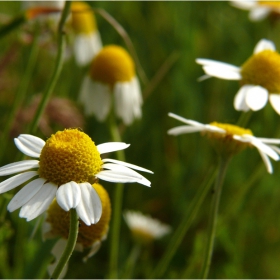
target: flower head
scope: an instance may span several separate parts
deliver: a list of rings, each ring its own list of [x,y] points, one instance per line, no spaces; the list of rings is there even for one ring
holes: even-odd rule
[[[182,126],[176,127],[168,130],[168,134],[173,135],[178,135],[187,133],[200,132],[204,136],[208,137],[211,141],[216,149],[220,154],[226,154],[229,156],[233,155],[239,152],[248,147],[255,147],[258,151],[263,160],[268,172],[272,174],[273,170],[269,157],[275,160],[279,160],[280,149],[272,144],[280,144],[280,139],[276,139],[260,138],[254,137],[250,129],[244,129],[235,125],[227,124],[223,124],[215,122],[206,125],[198,122],[181,117],[170,112],[168,115],[186,124]]]
[[[207,78],[211,76],[231,80],[240,80],[241,87],[234,98],[234,106],[236,110],[245,111],[251,110],[256,111],[261,109],[267,104],[268,98],[272,106],[277,113],[280,114],[280,55],[275,49],[273,42],[263,39],[255,47],[253,55],[240,67],[233,66],[228,64],[207,59],[197,59],[196,63],[203,65],[203,69],[207,75]]]
[[[0,183],[0,193],[6,192],[32,179],[29,183],[22,188],[13,198],[8,205],[8,210],[11,212],[21,207],[19,216],[25,218],[29,221],[37,217],[47,209],[55,197],[59,206],[66,211],[75,208],[81,220],[87,225],[96,224],[99,220],[102,213],[102,207],[100,199],[97,193],[91,185],[99,179],[111,182],[136,182],[150,187],[150,182],[141,175],[132,169],[153,173],[146,169],[130,164],[124,162],[111,159],[101,159],[100,155],[106,153],[124,149],[128,147],[128,144],[117,142],[104,143],[96,146],[88,135],[76,129],[67,129],[53,134],[46,142],[38,137],[26,134],[22,134],[14,140],[17,148],[26,155],[35,158],[39,158],[39,160],[26,160],[9,164],[0,168],[0,176],[4,176],[21,172],[23,172],[8,179]]]
[[[112,95],[114,96],[115,114],[121,118],[126,125],[130,125],[135,118],[141,118],[141,113],[142,97],[139,82],[136,76],[134,62],[128,53],[121,47],[114,45],[110,45],[103,48],[94,58],[91,63],[89,75],[84,79],[80,94],[80,100],[84,105],[86,115],[94,114],[99,121],[104,121],[110,111]]]
[[[75,33],[74,46],[74,51],[76,59],[78,65],[82,66],[87,65],[100,50],[102,48],[102,44],[99,32],[98,32],[95,18],[90,6],[85,2],[71,2],[71,25]]]
[[[95,224],[88,226],[83,222],[81,220],[79,227],[79,231],[76,245],[75,249],[81,251],[88,249],[90,250],[84,260],[85,261],[96,253],[101,246],[101,242],[106,239],[109,228],[109,224],[111,216],[111,205],[109,196],[106,190],[99,184],[93,184],[92,186],[99,196],[101,200],[102,206],[102,214],[100,220]],[[43,225],[43,238],[50,238],[59,237],[63,239],[67,239],[69,233],[70,217],[69,212],[64,211],[57,203],[56,198],[48,208],[45,221]],[[56,250],[54,246],[54,254],[58,262],[59,259],[58,254],[61,254],[63,250]],[[57,267],[54,262],[48,269],[51,275],[53,268]],[[61,243],[60,239],[58,242]],[[62,242],[63,244],[66,242]]]
[[[146,215],[143,215],[142,213],[134,211],[126,211],[124,214],[124,218],[128,226],[132,233],[134,238],[138,241],[142,243],[148,243],[153,240],[158,239],[171,232],[171,227],[168,225],[162,223],[158,220]]]
[[[261,1],[253,0],[249,1],[237,0],[234,0],[230,1],[233,6],[244,10],[249,10],[249,19],[252,21],[259,21],[263,19],[268,16],[274,15],[275,14],[279,16],[280,12],[280,2],[278,1]]]

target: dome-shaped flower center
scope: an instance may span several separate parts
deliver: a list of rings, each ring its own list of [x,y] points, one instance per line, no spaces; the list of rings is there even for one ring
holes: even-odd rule
[[[271,93],[280,93],[280,54],[271,50],[265,50],[251,56],[242,66],[241,71],[242,78],[241,83],[243,84],[258,85],[263,87],[267,89]]]
[[[90,75],[93,80],[106,84],[109,84],[112,88],[116,82],[126,82],[131,81],[135,74],[135,68],[134,63],[132,59],[128,53],[121,47],[113,45],[109,45],[111,46],[104,47],[96,56],[93,60],[91,64],[90,71]]]
[[[77,34],[89,34],[97,30],[97,27],[95,18],[90,6],[84,2],[72,2],[71,5],[71,23],[74,30]]]
[[[67,129],[52,135],[47,141],[41,152],[39,167],[39,176],[46,179],[51,182],[57,184],[58,186],[71,181],[78,183],[87,182],[94,182],[95,176],[101,169],[102,164],[103,164],[98,151],[94,143],[89,136],[77,129]]]
[[[251,131],[252,130],[242,128],[238,126],[229,124],[223,124],[215,122],[213,122],[209,125],[215,126],[224,130],[226,132],[224,133],[209,131],[203,132],[208,138],[211,142],[218,154],[222,155],[231,156],[243,150],[248,147],[252,146],[250,142],[244,142],[238,141],[233,138],[234,135],[242,136],[243,135],[253,135]]]
[[[257,1],[259,5],[268,7],[273,9],[277,9],[279,13],[280,7],[280,2],[278,1]]]
[[[80,223],[78,236],[77,243],[81,244],[85,247],[89,247],[96,241],[102,240],[106,235],[109,227],[109,223],[111,216],[111,208],[110,199],[106,190],[99,184],[93,184],[93,187],[97,192],[101,200],[102,206],[102,215],[98,223],[87,226],[81,220]],[[51,229],[50,231],[51,235],[60,236],[63,238],[67,239],[69,231],[70,217],[69,212],[64,211],[57,203],[56,200],[54,200],[47,211],[47,217],[46,221],[51,224]]]

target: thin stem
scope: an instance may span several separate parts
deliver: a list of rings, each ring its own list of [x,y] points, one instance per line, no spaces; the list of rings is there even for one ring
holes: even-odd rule
[[[253,111],[251,110],[247,111],[249,112],[242,112],[237,122],[237,125],[242,127],[246,127],[252,115]]]
[[[70,208],[70,223],[69,234],[66,247],[54,271],[51,277],[51,279],[58,279],[64,267],[70,258],[75,247],[78,234],[79,225],[78,216],[76,210],[72,208],[71,210]]]
[[[225,176],[230,159],[230,157],[223,158],[222,155],[220,158],[218,175],[217,176],[214,191],[213,189],[212,198],[213,198],[210,211],[210,224],[207,244],[206,248],[206,252],[204,260],[204,262],[202,270],[202,278],[205,279],[208,277],[209,270],[210,268],[213,251],[215,238],[218,213],[219,204],[222,188]]]
[[[42,98],[35,115],[30,126],[29,130],[31,134],[34,134],[37,128],[39,121],[44,110],[52,93],[57,81],[62,68],[63,62],[63,53],[65,45],[65,35],[63,29],[66,20],[70,10],[71,1],[65,1],[65,5],[58,25],[58,52],[57,56],[54,70],[49,83],[42,97]]]
[[[165,251],[165,253],[152,274],[149,278],[161,278],[167,269],[171,260],[175,254],[188,230],[190,228],[191,224],[197,213],[205,197],[213,183],[217,173],[217,167],[213,171],[213,168],[199,189],[191,203],[182,220],[180,224],[173,235]]]

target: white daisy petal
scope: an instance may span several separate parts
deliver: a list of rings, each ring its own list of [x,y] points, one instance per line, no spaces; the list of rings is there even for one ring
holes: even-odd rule
[[[280,94],[270,94],[269,97],[270,102],[275,111],[280,115]]]
[[[200,127],[203,127],[203,129],[205,125],[196,121],[191,120],[187,119],[184,118],[180,116],[173,113],[168,113],[168,117],[169,116],[178,120],[189,125]]]
[[[258,139],[264,143],[269,144],[280,144],[280,139],[268,138],[264,138],[258,137]]]
[[[37,217],[45,211],[47,210],[50,204],[55,197],[56,192],[57,190],[57,186],[52,183],[45,183],[42,188],[21,208],[19,216],[23,218],[26,218],[28,222],[29,221]]]
[[[137,178],[133,177],[126,176],[122,174],[119,174],[119,172],[115,172],[110,170],[103,170],[96,174],[95,176],[100,179],[105,181],[117,183],[125,183],[136,182]]]
[[[125,149],[129,147],[131,145],[121,142],[109,142],[101,144],[100,144],[96,146],[99,153],[102,154],[116,151]]]
[[[83,222],[87,225],[96,224],[100,219],[102,212],[102,206],[101,201],[97,193],[93,187],[88,183],[80,183],[81,194],[81,198],[79,203],[76,208],[77,213]]]
[[[251,110],[256,111],[262,109],[266,104],[268,100],[268,94],[269,96],[268,90],[260,86],[254,86],[247,90],[245,98],[245,101],[248,106]]]
[[[206,74],[211,76],[228,80],[241,80],[242,77],[240,73],[230,69],[226,67],[207,66],[203,66],[203,70],[204,70]]]
[[[7,207],[8,211],[12,212],[19,208],[29,201],[41,188],[46,181],[45,179],[39,178],[32,181],[25,186],[14,196],[10,202]]]
[[[269,50],[276,51],[275,45],[272,41],[265,39],[261,39],[257,44],[254,49],[254,54],[258,53],[264,50]]]
[[[32,178],[37,175],[38,175],[38,172],[34,171],[30,171],[20,174],[16,175],[0,183],[0,193],[3,193],[8,191],[12,189],[17,187],[23,183],[24,183]]]
[[[246,112],[250,110],[249,106],[246,103],[246,97],[247,91],[253,87],[252,85],[245,85],[241,87],[237,93],[234,98],[234,108],[238,111],[244,111]]]
[[[254,137],[251,142],[254,146],[265,154],[272,158],[273,159],[277,161],[278,159],[279,161],[279,155],[271,148],[267,145],[263,143],[258,139],[255,137]]]
[[[209,66],[214,68],[215,67],[222,69],[227,69],[225,70],[230,71],[238,73],[240,72],[240,68],[236,66],[226,63],[209,59],[205,59],[199,58],[197,60],[196,58],[196,63],[197,63],[204,66]]]
[[[223,129],[212,125],[206,124],[205,126],[205,130],[207,131],[221,133],[221,134],[225,134],[227,132]]]
[[[34,168],[38,168],[39,166],[39,161],[37,160],[22,160],[24,161],[15,162],[4,166],[0,168],[0,176],[3,176],[12,174],[28,170]]]
[[[61,185],[58,189],[56,193],[56,196],[57,202],[62,209],[66,211],[68,211],[72,208],[76,208],[80,201],[81,197],[81,191],[79,186],[80,185],[75,182],[71,181],[71,182]]]
[[[255,1],[251,1],[237,0],[231,0],[230,2],[232,6],[242,9],[247,10],[249,10],[254,7],[256,2]]]
[[[204,127],[195,127],[183,125],[183,126],[174,127],[174,128],[168,130],[167,133],[170,135],[178,135],[187,133],[191,133],[200,132],[204,130]]]
[[[272,174],[273,173],[273,169],[272,165],[268,156],[260,150],[259,149],[259,153],[262,158],[268,172],[268,173]]]
[[[249,19],[252,21],[259,21],[265,18],[269,14],[271,10],[270,8],[262,7],[254,7],[249,13]]]
[[[41,153],[34,152],[34,150],[32,150],[32,146],[30,147],[23,142],[25,141],[21,141],[19,138],[15,138],[14,141],[15,144],[18,149],[23,153],[28,156],[32,157],[39,158],[40,154]]]
[[[150,173],[153,174],[153,172],[149,170],[135,165],[121,161],[113,159],[104,159],[101,161],[105,162],[109,162],[116,163],[116,164],[124,166],[137,170]]]
[[[45,141],[38,137],[32,135],[26,134],[20,134],[18,138],[16,139],[20,140],[20,142],[35,153],[39,155],[40,155],[41,151],[45,144]]]

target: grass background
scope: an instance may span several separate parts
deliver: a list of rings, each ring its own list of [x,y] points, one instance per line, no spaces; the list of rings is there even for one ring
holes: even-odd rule
[[[103,8],[122,25],[131,38],[142,66],[150,82],[166,61],[175,58],[164,76],[149,95],[145,97],[142,119],[127,127],[123,135],[123,141],[132,144],[125,152],[127,161],[154,171],[154,175],[145,176],[153,183],[151,189],[135,184],[127,184],[125,188],[123,208],[137,210],[151,215],[172,226],[175,230],[186,211],[196,192],[211,168],[217,164],[216,155],[207,141],[198,134],[175,137],[167,135],[167,130],[180,124],[166,115],[170,112],[204,123],[219,122],[236,123],[241,114],[233,109],[233,98],[239,87],[238,82],[221,80],[213,78],[202,82],[196,81],[203,73],[201,67],[194,62],[196,58],[209,58],[240,66],[251,55],[256,44],[262,38],[270,39],[280,49],[279,23],[266,20],[254,23],[249,21],[247,12],[236,9],[227,2],[212,1],[162,2],[132,2],[97,1],[88,3],[94,8]],[[235,157],[231,163],[226,177],[219,210],[220,216],[210,278],[280,278],[279,266],[280,254],[280,228],[279,207],[280,193],[279,180],[280,164],[273,162],[274,174],[269,176],[256,149],[248,149]],[[1,196],[0,245],[0,278],[31,278],[48,277],[45,273],[54,239],[42,242],[40,229],[31,241],[29,237],[37,221],[27,223],[18,217],[18,212],[6,213],[6,206],[12,195],[8,193]],[[0,39],[0,133],[5,124],[30,53],[30,45],[23,43],[21,37],[24,27],[20,27],[14,32]],[[211,198],[207,196],[197,216],[163,278],[198,278],[206,242],[207,222]],[[99,252],[84,265],[81,253],[75,252],[72,256],[66,278],[106,278],[109,258],[109,239],[103,243]],[[53,95],[68,98],[75,102],[82,114],[82,107],[76,103],[81,82],[88,69],[76,66],[73,56],[65,62]],[[44,90],[50,78],[55,57],[48,49],[40,48],[34,71],[23,104],[28,105],[34,96]],[[279,137],[279,117],[269,104],[262,110],[254,113],[248,126],[257,137]],[[134,278],[147,278],[161,257],[170,239],[170,235],[154,242],[152,247],[143,252],[136,265]],[[110,141],[110,136],[106,124],[97,122],[94,117],[86,118],[84,129],[97,144]],[[123,38],[99,15],[95,15],[104,45],[116,44],[126,47]],[[121,231],[119,263],[122,270],[133,244],[129,230],[123,221]],[[21,2],[0,1],[1,25],[8,19],[21,13]],[[18,153],[10,137],[0,165],[13,162]],[[103,185],[112,196],[114,185],[104,181]],[[143,93],[150,84],[142,81]],[[53,124],[53,130],[64,129],[57,124]],[[46,138],[39,129],[37,136]],[[251,179],[254,183],[245,191]],[[26,131],[23,125],[21,133]]]

